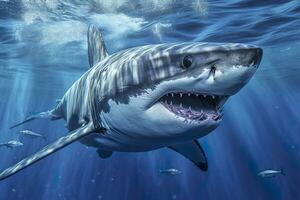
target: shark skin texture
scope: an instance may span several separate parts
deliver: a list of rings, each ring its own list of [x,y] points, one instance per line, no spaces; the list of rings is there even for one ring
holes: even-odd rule
[[[76,141],[88,146],[95,147],[98,154],[101,158],[109,158],[114,151],[125,152],[136,152],[147,151],[167,147],[187,158],[191,161],[200,169],[204,171],[208,169],[207,159],[203,149],[197,140],[217,128],[223,117],[222,108],[228,99],[246,85],[256,71],[262,58],[262,49],[256,46],[236,43],[207,43],[195,42],[147,45],[123,50],[112,54],[107,53],[101,32],[96,26],[91,25],[88,30],[88,51],[90,68],[69,88],[65,94],[57,103],[56,107],[51,110],[29,116],[23,121],[11,127],[13,128],[39,118],[54,120],[65,119],[69,133],[36,153],[24,159],[18,163],[6,169],[0,173],[0,181]]]

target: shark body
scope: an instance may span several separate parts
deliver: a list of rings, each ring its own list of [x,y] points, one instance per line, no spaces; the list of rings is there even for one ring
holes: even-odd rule
[[[259,66],[262,55],[262,49],[254,45],[236,44],[204,43],[197,42],[187,43],[149,45],[128,49],[109,55],[107,51],[100,32],[96,27],[90,26],[88,32],[88,48],[90,68],[81,78],[74,83],[60,100],[54,109],[27,117],[24,121],[15,125],[12,128],[38,118],[50,118],[51,120],[64,119],[70,132],[68,135],[62,137],[35,154],[4,170],[0,175],[1,180],[13,174],[73,142],[78,141],[88,146],[95,147],[102,158],[107,158],[115,151],[135,152],[152,150],[164,147],[168,147],[186,157],[204,171],[208,168],[206,157],[197,139],[206,135],[216,128],[222,120],[222,114],[221,110],[226,100],[241,89],[251,78]]]

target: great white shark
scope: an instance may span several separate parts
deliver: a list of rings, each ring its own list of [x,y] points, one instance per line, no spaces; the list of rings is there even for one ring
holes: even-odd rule
[[[52,110],[29,116],[23,121],[11,127],[13,128],[38,118],[47,118],[52,120],[65,119],[67,128],[70,132],[53,143],[5,170],[0,173],[0,180],[4,179],[62,148],[76,141],[88,146],[95,147],[100,157],[105,158],[109,157],[114,151],[135,152],[145,151],[168,147],[189,159],[203,171],[208,169],[206,156],[197,139],[203,137],[218,127],[222,119],[222,108],[227,99],[238,92],[247,83],[257,70],[262,57],[262,49],[253,45],[226,43],[202,43],[198,42],[149,45],[127,49],[111,54],[107,52],[101,33],[97,27],[91,25],[88,30],[88,50],[90,69],[79,78],[67,91],[58,103]]]

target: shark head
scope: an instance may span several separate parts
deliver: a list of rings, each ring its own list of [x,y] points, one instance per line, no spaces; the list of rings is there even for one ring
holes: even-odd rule
[[[109,60],[115,63],[105,63],[111,66],[107,69],[105,77],[111,77],[106,88],[110,91],[117,91],[113,94],[119,98],[111,97],[108,101],[109,107],[109,111],[105,112],[103,117],[108,126],[119,132],[134,135],[138,137],[146,136],[150,142],[152,138],[158,138],[162,142],[167,141],[188,140],[198,138],[207,134],[216,128],[220,123],[222,119],[222,108],[227,99],[238,92],[242,87],[246,85],[257,69],[260,63],[262,56],[262,49],[252,45],[236,44],[202,43],[183,43],[181,44],[173,44],[153,45],[130,49],[114,55]]]

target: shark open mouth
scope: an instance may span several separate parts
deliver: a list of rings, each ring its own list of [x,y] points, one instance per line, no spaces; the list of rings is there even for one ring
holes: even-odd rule
[[[186,93],[178,92],[176,93],[168,93],[160,98],[159,102],[168,110],[176,115],[176,116],[184,118],[186,120],[198,121],[203,121],[207,119],[211,119],[215,121],[221,120],[222,116],[222,107],[228,98],[228,96],[222,95],[214,95],[194,93]]]

